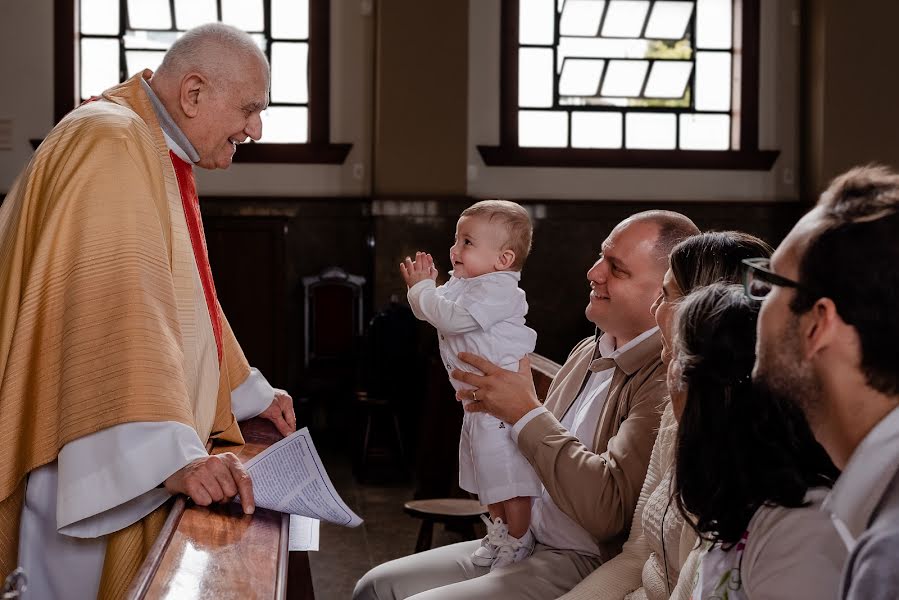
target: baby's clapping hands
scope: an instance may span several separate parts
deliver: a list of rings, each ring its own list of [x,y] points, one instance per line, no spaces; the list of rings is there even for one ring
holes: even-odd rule
[[[407,256],[404,261],[400,263],[400,271],[406,283],[409,288],[422,281],[429,279],[436,281],[438,273],[431,255],[423,252],[416,252],[414,263],[411,258]]]

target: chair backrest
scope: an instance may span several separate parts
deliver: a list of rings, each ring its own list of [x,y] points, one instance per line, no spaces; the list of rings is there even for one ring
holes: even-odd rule
[[[363,373],[364,385],[370,395],[396,399],[403,396],[420,396],[423,378],[419,372],[421,359],[418,344],[418,322],[407,305],[392,301],[385,309],[379,312],[370,320],[365,336],[366,341]]]
[[[347,273],[339,267],[332,267],[322,271],[319,275],[302,278],[304,290],[304,366],[308,367],[313,360],[339,360],[348,358],[355,352],[357,341],[362,336],[363,326],[363,287],[365,283],[364,277]]]
[[[545,402],[546,396],[554,378],[561,368],[561,365],[543,356],[536,353],[531,353],[528,355],[531,365],[531,369],[538,398]]]

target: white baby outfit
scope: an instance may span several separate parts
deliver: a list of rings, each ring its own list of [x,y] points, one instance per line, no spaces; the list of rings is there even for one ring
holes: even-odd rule
[[[408,299],[416,317],[430,323],[438,330],[440,354],[448,374],[454,369],[477,371],[457,358],[460,351],[476,354],[505,369],[517,371],[519,360],[535,349],[536,332],[524,324],[528,308],[524,291],[519,288],[520,271],[499,271],[471,278],[455,278],[450,271],[450,280],[439,288],[431,278],[420,282],[408,290]],[[465,412],[459,448],[460,488],[478,495],[480,503],[487,505],[516,497],[539,496],[543,490],[541,482],[510,436],[511,426],[488,414]],[[454,379],[449,379],[456,390],[471,387]]]

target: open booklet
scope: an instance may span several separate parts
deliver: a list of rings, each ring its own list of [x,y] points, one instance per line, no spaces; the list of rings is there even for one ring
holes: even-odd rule
[[[245,463],[244,467],[252,478],[255,504],[260,507],[281,512],[308,517],[350,527],[357,527],[362,521],[342,500],[333,486],[322,464],[306,427],[274,444]]]

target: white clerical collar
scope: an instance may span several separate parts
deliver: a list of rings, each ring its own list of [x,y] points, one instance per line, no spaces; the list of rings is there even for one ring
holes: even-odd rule
[[[150,100],[158,120],[168,148],[184,161],[193,164],[200,160],[200,156],[187,137],[174,121],[160,100],[146,80],[142,76],[141,83]]]
[[[836,527],[847,547],[851,549],[860,535],[864,532],[888,487],[896,474],[899,457],[899,408],[894,409],[874,427],[856,448],[825,502],[823,508],[831,513]]]

